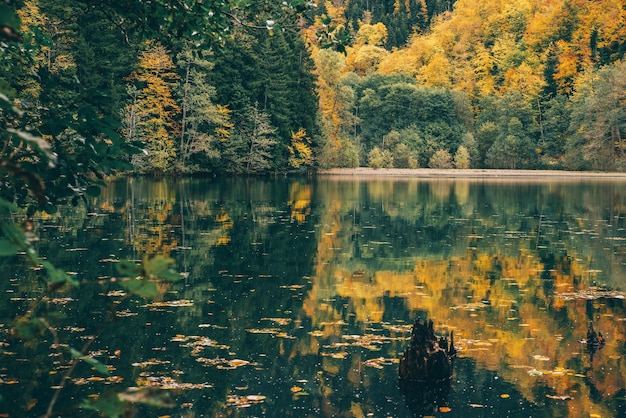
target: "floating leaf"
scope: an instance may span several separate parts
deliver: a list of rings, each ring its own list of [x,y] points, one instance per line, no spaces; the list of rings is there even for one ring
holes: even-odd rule
[[[261,320],[271,321],[276,323],[279,325],[284,326],[289,324],[292,320],[291,318],[262,318]]]
[[[210,388],[214,385],[207,383],[194,383],[178,382],[173,378],[169,376],[148,376],[137,379],[137,385],[141,387],[157,387],[164,390],[180,390],[203,389]]]
[[[150,386],[136,390],[129,389],[125,392],[121,393],[118,395],[121,400],[133,403],[139,403],[157,407],[166,407],[170,408],[175,406],[175,403],[172,401],[168,392],[159,388]]]
[[[363,364],[366,366],[381,369],[385,366],[393,365],[394,364],[399,363],[399,359],[394,359],[388,358],[380,357],[378,358],[366,360]]]
[[[217,365],[218,370],[219,369],[227,369],[229,370],[252,364],[249,361],[238,359],[227,360],[223,365]]]
[[[132,363],[133,368],[134,367],[139,367],[144,368],[150,366],[164,364],[170,364],[170,361],[164,360],[155,359],[151,359],[143,362],[138,362]]]
[[[255,334],[277,334],[280,330],[276,328],[266,328],[260,329],[252,328],[250,329],[246,329],[247,332]]]
[[[227,404],[230,406],[234,406],[240,408],[244,408],[249,407],[253,404],[262,403],[266,398],[266,396],[260,395],[246,395],[248,396],[229,395],[227,398]]]
[[[561,400],[568,400],[572,399],[570,396],[566,395],[551,395],[547,394],[546,397],[550,399]]]
[[[186,300],[182,299],[181,300],[163,301],[155,302],[148,304],[142,306],[144,307],[186,307],[193,306],[193,301],[191,300]]]

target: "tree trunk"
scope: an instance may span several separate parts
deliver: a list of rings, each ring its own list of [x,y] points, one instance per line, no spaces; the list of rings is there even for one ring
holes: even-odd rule
[[[418,318],[413,326],[409,345],[405,350],[399,365],[399,378],[404,381],[427,382],[433,383],[446,381],[451,378],[453,370],[453,360],[456,355],[453,333],[450,336],[450,343],[446,337],[436,338],[434,331],[433,322],[430,320],[423,323]]]

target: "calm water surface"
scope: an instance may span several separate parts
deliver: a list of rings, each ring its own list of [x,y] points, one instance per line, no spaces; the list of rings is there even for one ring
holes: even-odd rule
[[[122,180],[114,182],[87,208],[62,208],[58,214],[37,218],[40,253],[84,283],[77,291],[42,295],[42,272],[17,258],[0,260],[0,416],[38,416],[45,412],[70,358],[58,352],[50,329],[26,345],[10,334],[12,322],[30,309],[61,314],[50,325],[58,341],[80,350],[90,336],[101,333],[90,348],[90,355],[108,366],[111,376],[103,377],[84,362],[74,370],[56,405],[57,416],[89,416],[90,410],[75,408],[86,399],[105,398],[107,391],[151,387],[164,394],[170,409],[136,405],[137,416],[218,417],[288,416],[293,417],[399,417],[426,416],[459,417],[626,417],[626,315],[624,301],[626,286],[626,182],[609,181],[365,180],[322,178],[314,180]],[[400,392],[397,382],[397,362],[407,344],[414,319],[433,319],[437,333],[445,335],[454,330],[459,355],[450,386]],[[159,253],[171,255],[184,279],[165,289],[157,301],[125,296],[114,282],[117,262]],[[583,342],[589,321],[608,339],[605,347],[592,353]]]

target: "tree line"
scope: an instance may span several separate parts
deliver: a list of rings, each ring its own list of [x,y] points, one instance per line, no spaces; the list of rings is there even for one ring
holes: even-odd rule
[[[623,7],[614,2],[556,1],[547,2],[496,0],[467,1],[459,0],[445,5],[427,1],[359,2],[325,2],[326,8],[307,35],[310,40],[323,26],[328,28],[328,37],[341,44],[339,51],[325,48],[327,43],[316,43],[312,48],[318,74],[319,107],[322,133],[317,162],[322,166],[452,167],[621,171],[625,169],[623,133],[626,120],[623,108],[625,73],[623,57],[626,48],[624,28]],[[406,20],[389,20],[403,11],[423,12],[420,24]],[[397,38],[398,28],[411,35]],[[326,25],[328,16],[333,16],[331,25]],[[346,32],[352,36],[344,43]]]
[[[240,3],[210,2],[197,11],[169,9],[164,2],[138,2],[123,6],[114,2],[23,0],[3,6],[16,22],[3,22],[5,28],[15,28],[16,35],[7,32],[2,81],[3,105],[23,115],[4,124],[13,130],[17,125],[66,163],[65,172],[79,184],[102,167],[105,174],[122,171],[145,174],[211,173],[215,175],[289,173],[336,167],[401,167],[620,170],[626,169],[622,136],[624,121],[624,25],[620,6],[607,0],[593,2],[556,0],[548,3],[504,0],[416,0],[291,2],[285,6],[266,1]],[[54,182],[60,175],[58,166],[52,172],[39,175]],[[5,142],[16,134],[5,131]]]

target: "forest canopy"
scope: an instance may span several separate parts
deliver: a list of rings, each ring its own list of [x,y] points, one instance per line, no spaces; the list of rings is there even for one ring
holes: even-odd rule
[[[170,2],[137,0],[132,2],[24,0],[2,4],[2,110],[3,174],[21,178],[36,195],[38,188],[54,191],[55,198],[76,198],[75,190],[93,185],[93,178],[113,173],[247,175],[308,172],[320,168],[369,166],[376,167],[446,167],[531,169],[626,170],[623,139],[625,82],[623,57],[626,46],[624,2],[607,1],[417,0],[289,2],[253,1]],[[18,195],[15,183],[7,196]]]

